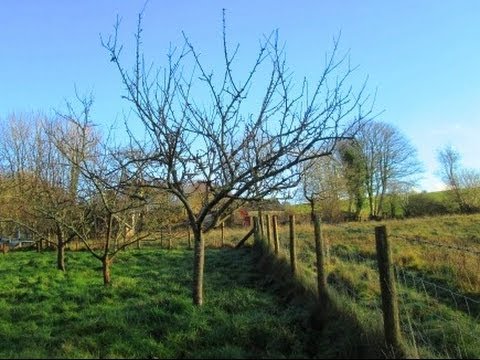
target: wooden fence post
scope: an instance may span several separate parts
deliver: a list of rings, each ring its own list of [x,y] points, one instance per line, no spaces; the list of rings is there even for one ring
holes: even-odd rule
[[[221,243],[220,245],[222,249],[224,246],[225,235],[224,234],[224,222],[222,222],[221,225]]]
[[[170,224],[168,227],[168,250],[171,250],[172,248],[172,232]]]
[[[317,271],[317,282],[318,294],[321,305],[326,301],[327,297],[327,278],[325,268],[325,256],[324,251],[325,249],[324,240],[322,236],[321,229],[320,217],[317,213],[314,216],[314,233],[315,241],[316,255],[317,265],[316,263]]]
[[[385,226],[375,227],[375,233],[377,257],[380,278],[380,282],[384,323],[384,327],[386,344],[394,350],[398,350],[401,349],[401,338],[398,302],[396,288],[394,273],[392,265],[392,258],[390,245]]]
[[[259,219],[258,217],[254,217],[253,230],[254,228],[254,242],[257,243],[259,242],[261,234],[260,231],[261,231],[260,226]]]
[[[258,220],[259,230],[259,234],[261,238],[264,238],[265,235],[264,230],[263,213],[263,211],[262,210],[258,210]]]
[[[295,216],[290,214],[289,219],[290,239],[290,251],[291,269],[293,275],[297,272],[296,253],[296,246],[295,225]]]
[[[265,215],[265,221],[266,231],[267,243],[270,248],[271,238],[271,234],[270,227],[271,229],[270,222],[270,215],[266,214],[268,215]]]
[[[191,235],[190,228],[188,228],[187,231],[187,235],[188,249],[192,249],[191,242]]]
[[[279,253],[279,243],[278,224],[278,219],[276,215],[275,214],[272,218],[273,222],[273,232],[274,248],[275,254],[278,255]]]

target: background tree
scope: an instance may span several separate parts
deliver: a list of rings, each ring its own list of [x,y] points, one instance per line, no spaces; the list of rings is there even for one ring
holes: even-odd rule
[[[322,218],[328,221],[336,221],[340,220],[342,213],[340,200],[345,197],[346,188],[344,179],[342,175],[341,163],[332,155],[314,159],[307,163],[302,174],[302,185],[303,195],[310,205],[311,209],[311,218],[317,212],[321,213]]]
[[[222,44],[223,66],[211,70],[185,34],[182,46],[169,52],[165,68],[156,68],[145,63],[141,35],[141,13],[136,34],[135,61],[131,72],[122,65],[122,47],[118,42],[118,21],[113,36],[103,42],[111,60],[117,68],[126,91],[124,98],[130,102],[147,135],[147,142],[137,138],[131,140],[137,151],[125,164],[135,164],[144,170],[148,169],[150,180],[177,197],[184,207],[194,238],[194,265],[193,302],[198,305],[203,304],[204,240],[202,233],[212,228],[241,200],[257,200],[299,185],[302,164],[314,158],[331,154],[341,139],[351,138],[360,123],[372,112],[364,94],[365,83],[355,92],[349,82],[353,71],[346,56],[337,57],[338,39],[334,39],[333,50],[325,59],[324,67],[319,73],[318,81],[312,86],[304,79],[298,85],[287,65],[284,49],[279,45],[277,33],[273,33],[261,41],[259,50],[248,70],[235,71],[238,46],[232,50],[228,45],[224,19]],[[186,190],[200,182],[206,185],[209,195],[198,211],[193,208]]]
[[[47,118],[43,116],[24,114],[20,116],[12,115],[5,123],[2,130],[3,138],[1,149],[3,163],[2,167],[4,182],[9,189],[2,191],[3,197],[2,212],[0,216],[5,223],[34,237],[41,249],[43,241],[57,247],[57,268],[65,271],[64,247],[71,238],[65,239],[66,235],[61,227],[53,221],[52,213],[56,216],[71,216],[73,208],[68,195],[68,173],[65,165],[65,161],[50,140],[46,130]],[[53,235],[57,238],[57,242],[51,242]]]
[[[69,183],[66,189],[76,215],[67,217],[57,213],[50,215],[57,225],[69,233],[72,238],[76,237],[83,243],[90,253],[102,263],[103,280],[106,286],[111,283],[110,267],[114,258],[119,251],[140,240],[147,235],[137,232],[137,220],[142,212],[145,204],[144,197],[144,192],[141,187],[143,179],[138,176],[142,173],[136,168],[135,174],[131,174],[129,166],[120,166],[122,159],[128,156],[125,152],[129,151],[117,147],[102,140],[101,136],[90,119],[91,108],[93,104],[93,96],[82,97],[76,96],[80,106],[80,111],[75,111],[73,105],[67,104],[68,113],[60,116],[61,122],[52,124],[49,133],[51,141],[66,160],[68,165]]]
[[[469,213],[479,211],[480,207],[480,172],[477,170],[464,168],[461,163],[461,154],[451,146],[448,145],[438,150],[437,156],[440,166],[440,175],[446,186],[451,192],[454,201],[462,213]]]
[[[348,212],[355,220],[359,220],[361,212],[364,206],[366,190],[365,191],[366,179],[366,165],[361,146],[357,141],[353,140],[354,141],[344,141],[340,143],[339,150],[339,156],[342,164],[341,168],[345,186],[348,197]]]
[[[394,193],[396,189],[412,187],[417,181],[422,169],[417,157],[416,149],[410,143],[397,129],[388,123],[374,121],[363,126],[358,135],[357,140],[361,147],[365,170],[365,185],[369,206],[370,218],[376,219],[380,217],[385,213],[384,204],[387,193]]]

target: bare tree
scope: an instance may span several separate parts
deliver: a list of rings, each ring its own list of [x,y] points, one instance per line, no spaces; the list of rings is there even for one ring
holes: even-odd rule
[[[304,164],[305,166],[302,176],[302,188],[304,197],[310,204],[312,222],[317,211],[322,214],[322,218],[332,221],[338,220],[341,212],[340,205],[340,200],[344,195],[346,191],[345,183],[341,169],[341,162],[332,155],[314,159]]]
[[[56,213],[49,214],[58,226],[81,241],[92,255],[102,263],[104,285],[109,285],[111,281],[110,267],[114,258],[119,251],[140,240],[147,235],[137,232],[136,219],[144,204],[142,190],[140,186],[139,171],[132,175],[129,171],[129,167],[121,165],[121,159],[125,156],[124,151],[102,141],[100,134],[91,121],[90,116],[93,99],[92,95],[83,97],[76,95],[80,110],[75,110],[73,105],[67,103],[68,112],[64,114],[58,114],[62,122],[52,124],[49,133],[52,142],[68,163],[69,175],[69,185],[66,189],[70,199],[74,204],[75,217],[66,217]]]
[[[388,123],[378,122],[372,122],[363,126],[358,136],[357,140],[361,147],[364,160],[365,172],[365,186],[367,193],[371,218],[377,218],[381,217],[384,211],[384,204],[386,194],[400,188],[410,187],[414,185],[422,171],[422,167],[417,158],[416,150],[404,136],[394,127]]]
[[[44,116],[12,116],[4,129],[1,153],[2,151],[4,162],[3,171],[11,187],[7,194],[11,196],[4,201],[2,208],[8,210],[1,216],[4,221],[33,235],[36,239],[40,249],[43,242],[54,244],[51,240],[52,236],[56,236],[57,258],[57,269],[65,271],[64,251],[65,245],[72,239],[57,222],[52,221],[53,217],[75,217],[73,204],[68,192],[69,177],[65,161],[50,140],[46,128],[48,121]]]
[[[108,286],[111,282],[111,276],[110,269],[114,259],[119,252],[132,244],[137,243],[149,236],[149,234],[138,231],[137,218],[141,213],[145,204],[141,184],[126,173],[125,169],[119,173],[116,160],[121,154],[111,152],[111,149],[105,148],[100,153],[96,152],[94,161],[86,157],[77,163],[73,163],[73,158],[68,158],[79,170],[79,178],[81,198],[78,205],[82,210],[81,223],[62,223],[66,227],[80,239],[91,254],[101,262],[104,286]]]
[[[184,33],[182,46],[168,52],[166,67],[157,68],[146,63],[142,48],[142,14],[140,14],[136,33],[135,62],[130,72],[122,63],[122,47],[118,41],[118,20],[113,35],[102,42],[119,73],[126,90],[124,97],[132,106],[146,133],[146,141],[134,137],[130,130],[132,146],[137,150],[128,163],[148,170],[150,182],[162,187],[177,197],[184,207],[194,238],[194,265],[193,302],[198,305],[203,304],[204,240],[202,233],[214,227],[234,207],[244,200],[258,200],[298,185],[302,164],[314,158],[331,154],[339,140],[351,137],[359,124],[371,114],[370,100],[364,95],[365,83],[356,92],[349,82],[353,71],[348,56],[338,57],[338,39],[334,39],[332,52],[327,56],[317,82],[312,87],[305,78],[298,84],[287,64],[284,48],[280,46],[276,32],[264,38],[249,70],[234,70],[239,47],[232,48],[228,45],[224,15],[222,46],[223,68],[209,69],[199,52]],[[201,182],[208,190],[208,195],[199,210],[195,211],[190,202],[188,190]]]
[[[477,211],[480,207],[480,197],[479,193],[480,185],[480,172],[476,170],[464,168],[461,163],[461,154],[451,146],[446,146],[438,150],[437,156],[441,167],[440,172],[441,178],[450,190],[456,204],[461,212],[466,213]]]

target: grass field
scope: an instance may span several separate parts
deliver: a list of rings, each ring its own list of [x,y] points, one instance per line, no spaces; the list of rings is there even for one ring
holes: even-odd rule
[[[0,358],[276,358],[335,357],[344,350],[341,338],[337,342],[310,327],[310,312],[301,302],[287,301],[270,286],[266,286],[263,275],[255,267],[255,258],[252,248],[240,249],[207,250],[205,306],[198,308],[192,305],[190,290],[192,252],[187,250],[163,250],[155,249],[133,250],[121,254],[112,269],[112,287],[103,288],[99,263],[86,252],[67,252],[67,274],[54,269],[55,253],[11,252],[0,258],[0,335]]]
[[[344,305],[350,308],[369,327],[381,327],[381,305],[375,246],[374,227],[385,223],[390,235],[400,297],[400,307],[403,332],[406,340],[418,355],[425,357],[451,357],[476,358],[480,356],[480,215],[464,216],[447,216],[418,219],[396,220],[381,222],[348,223],[337,225],[323,225],[323,234],[329,246],[328,279],[331,289],[344,298]],[[315,260],[313,232],[310,224],[297,225],[298,255],[304,277],[312,282],[315,276]],[[288,228],[282,227],[279,232],[284,254],[288,254]]]
[[[192,251],[186,250],[186,234],[174,234],[172,242],[164,241],[163,246],[173,249],[159,249],[158,243],[144,242],[142,250],[133,249],[121,253],[112,268],[113,286],[103,288],[99,263],[86,252],[67,251],[67,274],[55,271],[55,252],[11,252],[0,257],[0,310],[0,358],[162,358],[166,357],[227,358],[328,358],[378,356],[374,349],[381,348],[382,319],[374,241],[374,228],[381,223],[365,222],[323,226],[323,233],[329,245],[328,282],[337,308],[321,320],[327,325],[323,328],[313,327],[311,307],[297,291],[296,285],[288,281],[289,267],[259,267],[258,253],[252,248],[237,250],[230,248],[246,234],[247,229],[225,229],[225,248],[218,250],[221,234],[219,230],[206,234],[207,253],[204,308],[192,306],[190,290],[192,267]],[[410,355],[424,357],[480,358],[480,352],[480,215],[470,215],[386,221],[392,243],[399,295],[402,330]],[[310,224],[297,224],[299,269],[298,280],[314,292],[315,286],[315,266],[313,232]],[[284,264],[288,264],[288,226],[281,226],[279,230]],[[416,240],[431,242],[442,246],[433,246]]]

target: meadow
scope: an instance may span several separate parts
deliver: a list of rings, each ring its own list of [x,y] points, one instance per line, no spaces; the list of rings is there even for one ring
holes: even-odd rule
[[[356,222],[323,226],[323,234],[328,245],[328,261],[327,268],[330,290],[347,311],[351,311],[367,328],[381,330],[382,325],[380,291],[376,255],[374,230],[377,225],[386,224],[391,243],[400,305],[400,315],[403,335],[411,354],[422,357],[480,358],[480,243],[480,215],[450,215],[446,216],[377,222]],[[310,224],[298,224],[296,229],[298,241],[297,250],[303,280],[314,285],[315,273],[315,258],[313,232]],[[288,256],[288,228],[282,227],[279,234],[284,257]]]
[[[36,253],[31,251],[10,252],[0,258],[0,293],[0,358],[308,358],[348,356],[342,339],[335,340],[330,333],[311,328],[311,312],[302,300],[285,300],[281,292],[282,284],[274,288],[265,282],[265,275],[256,266],[258,256],[252,247],[241,249],[208,250],[206,269],[206,302],[202,308],[192,305],[190,289],[193,251],[182,249],[165,250],[157,249],[130,250],[122,253],[112,268],[112,286],[104,288],[101,278],[101,270],[97,261],[84,251],[67,251],[67,272],[63,273],[55,269],[55,252]]]
[[[288,225],[279,226],[281,249],[279,256],[274,256],[269,246],[232,249],[247,232],[246,228],[224,228],[223,248],[220,229],[207,234],[206,291],[204,307],[195,307],[191,300],[192,251],[188,249],[187,234],[180,231],[162,235],[162,241],[144,241],[139,250],[135,246],[121,253],[112,266],[112,287],[103,287],[99,263],[85,251],[67,251],[67,273],[55,270],[55,252],[11,251],[0,259],[1,292],[0,307],[0,358],[335,358],[390,357],[382,347],[382,319],[380,293],[374,241],[374,227],[386,223],[391,242],[399,297],[402,332],[409,356],[437,358],[479,358],[480,351],[480,215],[450,216],[376,222],[356,222],[321,226],[328,246],[327,266],[329,290],[334,306],[328,313],[319,315],[311,295],[315,293],[315,257],[312,225],[303,223],[296,226],[299,271],[295,277],[290,276],[288,250]]]
[[[480,233],[480,214],[468,215],[453,215],[372,222],[352,222],[337,224],[322,224],[322,232],[327,244],[328,253],[327,270],[331,296],[346,316],[355,318],[362,326],[370,346],[376,346],[383,327],[375,244],[375,226],[386,225],[392,247],[393,259],[399,296],[401,325],[405,343],[411,356],[427,357],[476,358],[480,357]],[[297,278],[314,292],[316,287],[315,248],[312,225],[304,222],[305,215],[300,211],[300,222],[296,224],[297,252],[299,267]],[[284,223],[279,226],[281,249],[279,256],[285,263],[289,263],[289,227]],[[227,229],[224,233],[226,246],[234,246],[246,232],[244,228]],[[207,243],[211,248],[221,245],[221,230],[215,230],[206,236]],[[179,241],[177,246],[186,246]]]

